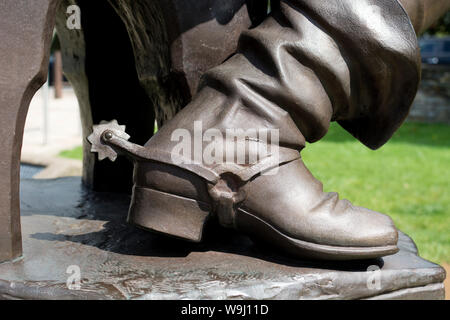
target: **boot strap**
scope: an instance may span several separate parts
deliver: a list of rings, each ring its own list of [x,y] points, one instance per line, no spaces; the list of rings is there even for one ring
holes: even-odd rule
[[[213,167],[207,167],[200,163],[193,162],[189,159],[185,159],[179,155],[175,155],[170,152],[154,148],[147,148],[130,142],[125,138],[123,138],[114,131],[110,130],[105,130],[101,135],[102,142],[116,152],[126,155],[136,161],[143,161],[150,160],[176,166],[196,174],[214,185],[218,183],[223,175],[230,173],[239,178],[242,182],[246,182],[258,175],[269,171],[276,168],[281,165],[288,163],[301,158],[299,151],[283,147],[279,147],[278,157],[270,154],[265,158],[251,165],[241,165],[233,163],[226,163],[217,165]],[[173,161],[175,157],[177,161]]]

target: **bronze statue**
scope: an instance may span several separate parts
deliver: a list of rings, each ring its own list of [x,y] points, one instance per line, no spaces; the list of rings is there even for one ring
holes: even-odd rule
[[[135,161],[134,183],[132,163],[120,158],[113,163],[96,159],[90,152],[91,145],[85,141],[83,163],[83,183],[95,190],[127,192],[135,184],[130,221],[149,229],[196,241],[200,240],[204,223],[209,216],[217,217],[222,225],[239,229],[296,255],[330,259],[356,259],[382,256],[396,252],[397,232],[388,216],[352,206],[349,202],[338,200],[337,194],[323,194],[321,185],[304,166],[299,154],[306,141],[315,142],[326,133],[330,121],[337,121],[358,139],[371,148],[378,148],[387,141],[406,117],[420,78],[420,63],[416,37],[450,8],[450,0],[295,0],[271,1],[272,13],[267,13],[268,0],[35,0],[16,0],[1,4],[0,17],[1,113],[2,152],[0,159],[0,262],[14,260],[22,255],[19,192],[20,153],[25,120],[30,99],[46,78],[52,34],[55,25],[61,42],[65,74],[75,89],[79,101],[84,135],[90,136],[93,125],[103,120],[115,119],[127,128],[132,144],[120,125],[107,125],[111,132],[101,132],[101,125],[94,136],[95,147],[113,158],[118,151],[127,154]],[[244,154],[247,161],[256,156],[258,161],[215,166],[196,162],[174,162],[172,150],[178,144],[170,139],[174,130],[183,128],[192,134],[197,120],[205,131],[214,128],[224,134],[229,129],[279,130],[277,157],[261,158],[259,153]],[[67,29],[68,6],[80,6],[82,29]],[[161,130],[143,147],[139,147],[153,135],[155,118]],[[257,139],[248,139],[248,145],[266,147]],[[275,175],[260,174],[272,170],[279,170]]]
[[[336,121],[366,146],[375,149],[385,144],[406,118],[416,93],[420,79],[420,54],[416,36],[450,7],[450,1],[388,0],[383,1],[361,0],[335,0],[327,1],[305,0],[283,0],[272,3],[272,12],[258,26],[241,32],[236,52],[222,63],[204,73],[198,92],[189,104],[168,121],[143,147],[129,142],[125,129],[114,122],[96,125],[89,140],[100,157],[115,160],[117,153],[128,155],[134,162],[134,188],[128,221],[144,228],[192,241],[201,241],[203,228],[208,218],[216,217],[222,226],[237,229],[293,255],[323,259],[342,260],[373,258],[397,253],[397,231],[389,216],[359,207],[338,198],[337,193],[324,193],[320,182],[314,178],[303,163],[299,152],[305,147],[305,141],[316,142],[325,135],[331,121]],[[277,130],[278,155],[271,153],[261,156],[257,150],[271,148],[274,141],[246,137],[245,161],[239,164],[235,139],[217,138],[203,141],[201,146],[189,145],[192,155],[181,155],[181,162],[173,157],[179,141],[173,139],[173,133],[182,128],[193,138],[196,134],[196,123],[204,130],[216,129],[224,138],[228,129]],[[218,162],[206,163],[200,153],[211,145],[222,154]],[[230,145],[235,153],[225,159],[224,153]],[[261,174],[279,167],[275,174]]]

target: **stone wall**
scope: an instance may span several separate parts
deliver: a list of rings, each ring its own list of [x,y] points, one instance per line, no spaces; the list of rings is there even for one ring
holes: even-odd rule
[[[422,79],[419,91],[417,95],[410,113],[408,120],[414,121],[447,123],[450,124],[450,66],[441,66],[427,65],[423,64]]]

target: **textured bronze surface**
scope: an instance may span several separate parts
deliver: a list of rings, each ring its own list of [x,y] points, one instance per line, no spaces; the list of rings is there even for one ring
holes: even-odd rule
[[[182,163],[173,165],[172,153],[161,145],[150,148],[130,143],[126,134],[116,121],[94,126],[94,133],[87,138],[92,144],[92,151],[98,153],[100,159],[109,158],[114,161],[118,153],[129,156],[135,163],[135,184],[128,220],[141,227],[191,241],[200,242],[208,218],[215,218],[222,226],[242,231],[293,256],[335,260],[350,260],[377,257],[397,253],[397,232],[390,218],[382,214],[351,205],[347,200],[339,200],[337,193],[324,193],[320,182],[316,180],[302,163],[299,153],[293,150],[280,150],[281,154],[274,163],[269,156],[254,165],[219,164],[209,167],[201,163]],[[261,171],[272,169],[282,163],[276,175],[260,176]]]
[[[117,119],[128,126],[135,143],[143,144],[152,134],[155,115],[162,125],[189,101],[198,86],[200,76],[211,67],[219,64],[237,49],[237,53],[223,64],[207,73],[199,94],[184,114],[190,113],[188,119],[200,118],[210,126],[274,126],[282,129],[281,144],[296,151],[302,148],[305,140],[314,142],[325,134],[331,120],[337,120],[356,137],[371,148],[377,148],[387,141],[405,118],[416,89],[419,76],[417,43],[411,32],[420,33],[450,7],[449,0],[401,0],[412,23],[395,0],[331,1],[287,0],[272,2],[273,14],[266,19],[266,1],[149,1],[134,1],[132,5],[119,0],[104,1],[72,0],[61,1],[39,0],[31,4],[20,1],[1,2],[0,37],[0,64],[2,68],[0,108],[3,152],[0,156],[0,261],[20,256],[19,181],[19,162],[23,128],[30,99],[45,78],[50,40],[56,15],[61,35],[66,72],[74,83],[80,102],[85,134],[90,133],[91,125],[103,119]],[[132,166],[122,159],[114,164],[99,163],[89,155],[86,143],[84,182],[99,190],[112,190],[130,191]],[[77,3],[83,10],[81,31],[65,32],[65,6]],[[372,15],[366,9],[374,6],[380,8],[385,20],[379,25],[368,25],[366,18]],[[162,133],[148,145],[163,144],[163,149],[170,149]],[[163,128],[167,132],[176,125],[183,126],[182,115]],[[241,117],[228,117],[233,110],[251,114]],[[223,110],[222,117],[209,117],[213,110]],[[100,15],[109,32],[95,22]],[[152,171],[155,176],[167,174],[164,169]],[[159,34],[147,33],[146,24]],[[260,190],[253,194],[259,195],[269,190]],[[245,32],[252,25],[257,27]]]
[[[20,156],[24,126],[29,104],[34,94],[45,81],[47,73],[50,46],[57,4],[57,0],[39,0],[31,2],[26,0],[0,1],[0,133],[2,137],[0,144],[1,151],[0,156],[0,262],[16,258],[21,255],[21,241],[19,199],[19,184]]]
[[[322,2],[310,0],[285,0],[272,3],[272,13],[257,26],[240,34],[236,53],[223,63],[205,72],[199,91],[190,104],[164,125],[143,148],[113,135],[105,144],[130,156],[135,162],[135,186],[129,220],[142,227],[189,240],[200,241],[206,220],[204,211],[192,207],[192,200],[207,206],[206,215],[216,219],[225,227],[235,228],[291,254],[302,257],[339,260],[371,258],[394,254],[397,250],[397,232],[390,217],[351,204],[334,193],[324,193],[320,184],[297,157],[289,157],[289,151],[301,151],[306,141],[315,142],[325,135],[331,121],[336,121],[368,147],[376,149],[388,140],[407,116],[420,80],[420,55],[416,35],[432,16],[437,17],[436,7],[445,8],[448,3],[436,2],[432,5],[415,2],[401,2],[364,0],[356,2],[337,0]],[[273,129],[279,131],[281,157],[274,164],[270,155],[254,164],[220,163],[208,164],[203,162],[201,153],[208,143],[181,164],[173,159],[173,152],[178,141],[172,140],[172,134],[181,127],[195,137],[195,123],[201,123],[204,130],[215,128],[224,138],[228,129]],[[274,165],[281,165],[280,173],[268,178],[259,175]],[[198,27],[195,39],[208,39]],[[192,233],[184,231],[187,221]],[[264,142],[252,142],[258,149]],[[152,166],[153,161],[159,163],[159,169]],[[196,53],[186,61],[195,61]],[[192,210],[181,210],[183,204]],[[187,71],[178,65],[178,72]],[[245,155],[251,159],[253,150]],[[194,174],[189,177],[183,170]]]
[[[444,298],[443,283],[446,274],[442,268],[419,257],[415,245],[407,236],[400,234],[400,252],[392,256],[374,260],[335,263],[290,259],[254,244],[246,237],[230,231],[213,227],[205,236],[207,240],[204,244],[190,244],[140,230],[128,225],[125,220],[130,199],[125,195],[106,193],[96,193],[81,187],[81,179],[73,178],[52,180],[26,180],[22,182],[21,202],[24,237],[24,258],[13,263],[0,264],[0,298],[39,299],[233,299],[344,299],[385,298],[440,299]],[[79,266],[81,275],[80,290],[68,290],[66,283],[72,273],[66,273],[69,266]],[[378,288],[376,273],[366,271],[370,265],[372,271],[381,268]]]
[[[156,203],[167,201],[165,210],[155,207],[143,197],[133,197],[129,220],[142,227],[180,237],[184,225],[175,212],[179,206],[172,206],[171,197],[179,203],[179,196],[188,206],[192,200],[206,199],[205,203],[211,208],[209,214],[224,226],[241,230],[295,256],[339,260],[371,258],[394,254],[397,250],[397,232],[390,217],[354,205],[346,200],[339,200],[336,193],[324,193],[320,182],[315,179],[296,154],[303,149],[306,141],[315,142],[326,134],[331,121],[337,121],[354,136],[369,147],[378,148],[388,140],[406,117],[416,92],[420,78],[420,55],[415,31],[407,14],[399,2],[363,0],[357,2],[337,0],[324,2],[309,0],[285,0],[273,5],[271,14],[257,26],[240,34],[236,53],[220,65],[204,73],[199,92],[188,105],[162,127],[143,147],[132,144],[119,137],[103,142],[113,149],[123,151],[135,160],[135,191],[144,189]],[[248,128],[277,130],[279,134],[279,157],[267,155],[255,163],[240,164],[225,162],[209,164],[204,162],[202,150],[207,149],[209,142],[202,140],[203,148],[194,150],[187,161],[178,162],[171,157],[179,141],[172,139],[172,133],[181,128],[188,131],[191,137],[195,137],[196,123],[201,123],[203,130],[216,129],[222,134],[223,145],[234,145],[224,138],[230,129],[244,130]],[[244,157],[253,158],[260,148],[268,146],[267,142],[247,139],[247,143],[254,146]],[[191,225],[197,239],[204,227],[204,218]],[[260,174],[276,165],[281,165],[279,173],[269,177]],[[155,183],[161,176],[150,164],[155,161],[162,164],[163,181]],[[202,191],[192,192],[192,185],[202,185],[202,180],[208,195],[201,195]],[[194,209],[185,213],[186,220],[198,215]],[[173,223],[166,226],[161,216],[172,217]],[[181,178],[183,170],[193,173],[193,177]],[[155,215],[159,216],[164,228],[159,225]]]

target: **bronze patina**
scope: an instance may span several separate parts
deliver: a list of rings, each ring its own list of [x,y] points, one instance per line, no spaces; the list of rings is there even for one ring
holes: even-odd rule
[[[346,200],[340,200],[336,193],[324,193],[321,183],[315,179],[302,162],[300,154],[306,142],[315,142],[325,135],[331,121],[336,121],[356,138],[373,150],[385,144],[406,118],[418,88],[420,77],[420,54],[416,36],[449,7],[448,1],[431,2],[421,1],[341,1],[292,0],[272,3],[272,12],[255,27],[241,32],[236,52],[224,62],[204,73],[200,87],[190,103],[171,119],[142,147],[128,141],[129,137],[114,123],[94,126],[94,133],[88,138],[101,159],[107,157],[114,161],[118,152],[127,155],[134,161],[134,187],[128,220],[141,227],[191,241],[201,241],[204,228],[209,218],[217,219],[222,226],[237,229],[278,249],[299,257],[339,260],[375,258],[396,253],[398,236],[392,220],[386,215],[355,206]],[[178,142],[172,139],[175,131],[181,128],[194,138],[196,123],[201,123],[203,129],[217,129],[225,138],[227,130],[251,128],[277,130],[279,134],[279,154],[260,157],[255,151],[269,147],[267,141],[246,139],[245,159],[254,158],[259,161],[237,163],[238,154],[231,154],[231,162],[224,159],[206,164],[200,153],[211,143],[205,142],[201,149],[192,144],[193,154],[183,161],[174,160],[173,154]],[[233,141],[223,140],[213,142],[218,149],[230,147],[237,152]],[[279,165],[279,171],[273,175],[261,174]],[[199,32],[197,38],[203,38],[203,32]]]
[[[416,92],[420,77],[420,55],[416,37],[450,8],[450,0],[332,0],[328,1],[296,0],[271,1],[271,13],[267,12],[267,1],[246,0],[112,0],[106,1],[72,0],[0,1],[0,40],[2,138],[0,160],[0,261],[12,260],[21,256],[19,189],[20,152],[27,109],[32,96],[45,80],[53,31],[56,25],[61,43],[65,73],[74,87],[80,104],[84,136],[90,136],[93,125],[105,120],[117,119],[117,125],[93,136],[97,149],[103,148],[115,157],[115,153],[125,153],[135,164],[119,157],[114,163],[97,160],[90,152],[90,144],[85,142],[83,182],[93,190],[129,192],[134,183],[134,191],[129,220],[145,228],[199,242],[207,218],[216,218],[223,226],[238,229],[295,256],[329,259],[357,259],[383,256],[397,252],[397,231],[390,218],[338,199],[335,193],[324,193],[320,182],[315,179],[304,165],[299,154],[307,142],[315,142],[325,135],[331,121],[336,121],[364,144],[374,149],[383,145],[404,121]],[[216,128],[222,133],[231,128],[275,129],[279,131],[279,157],[262,158],[256,163],[230,164],[213,166],[201,162],[191,166],[176,162],[170,157],[175,143],[170,138],[175,129],[182,128],[193,134],[195,121],[200,121],[204,130]],[[81,7],[81,29],[67,29],[67,8],[72,5]],[[277,166],[277,175],[260,174]],[[153,137],[155,118],[160,129]],[[252,140],[251,144],[264,147],[264,143]],[[125,135],[119,124],[128,128]]]

